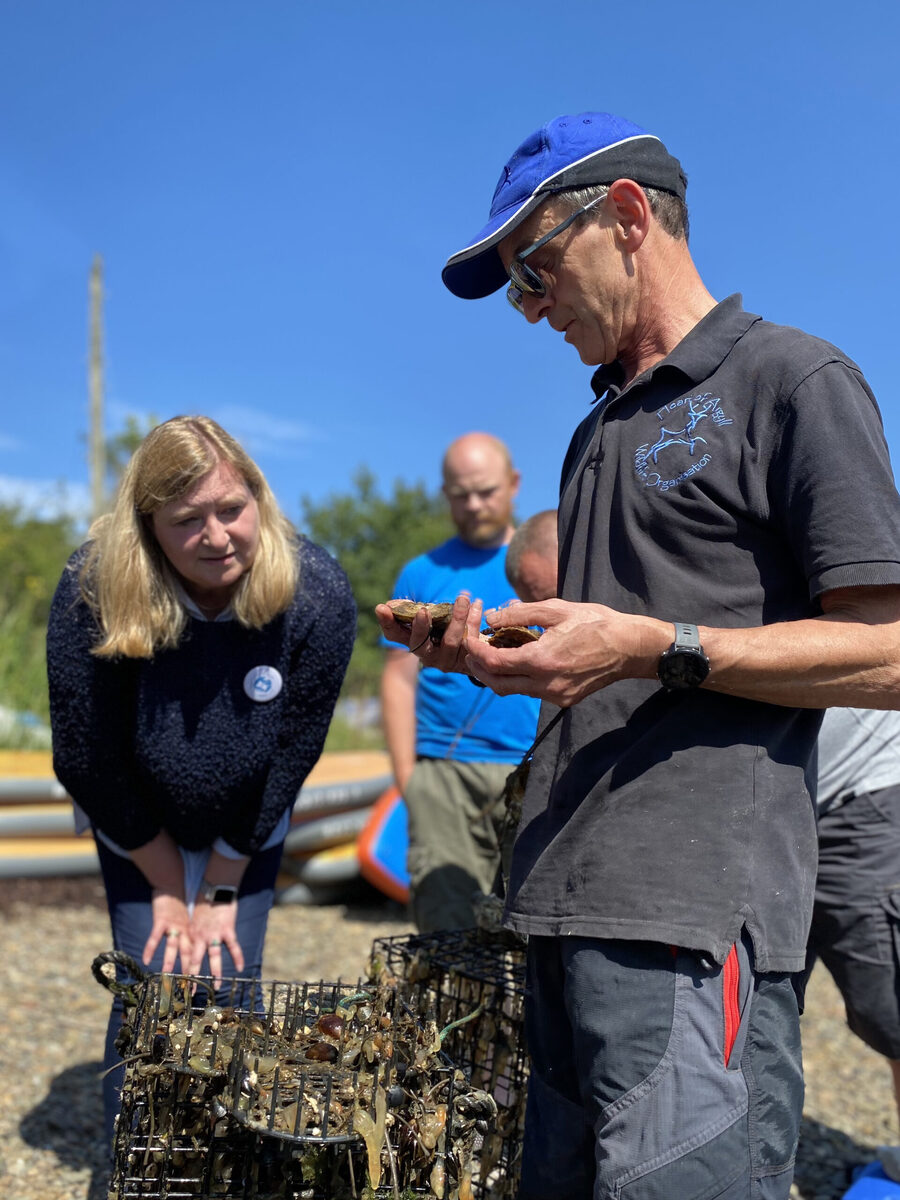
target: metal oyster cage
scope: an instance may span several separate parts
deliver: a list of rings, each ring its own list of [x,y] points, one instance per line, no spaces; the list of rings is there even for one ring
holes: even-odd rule
[[[469,1188],[470,1161],[478,1131],[488,1128],[496,1110],[491,1098],[479,1095],[441,1050],[437,1027],[417,1018],[395,990],[384,986],[247,980],[226,980],[216,993],[209,978],[168,976],[146,976],[136,989],[122,1049],[127,1063],[115,1144],[111,1197],[201,1197],[216,1200],[275,1197],[281,1200],[335,1200],[406,1195],[464,1196]]]
[[[445,1032],[444,1050],[465,1073],[473,1086],[493,1096],[499,1112],[494,1128],[477,1141],[473,1162],[473,1195],[481,1200],[496,1200],[517,1195],[521,1168],[521,1151],[529,1066],[524,1036],[525,944],[506,933],[473,928],[377,939],[372,945],[370,977],[397,986],[419,1018],[434,1020]]]

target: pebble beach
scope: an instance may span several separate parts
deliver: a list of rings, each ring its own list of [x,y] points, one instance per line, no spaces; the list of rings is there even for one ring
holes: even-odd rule
[[[109,999],[89,973],[93,957],[111,946],[102,886],[95,876],[72,879],[0,880],[0,909],[5,949],[0,991],[0,1198],[12,1200],[106,1200],[106,1156],[101,1134],[100,1063]],[[807,1089],[801,1143],[792,1196],[800,1200],[839,1200],[848,1186],[848,1173],[853,1166],[874,1158],[876,1146],[900,1141],[887,1066],[846,1029],[842,1003],[826,971],[818,966],[809,985],[803,1033]],[[317,907],[277,906],[270,916],[263,977],[290,980],[355,980],[363,973],[374,938],[412,932],[402,909],[371,891],[360,890],[348,903]]]

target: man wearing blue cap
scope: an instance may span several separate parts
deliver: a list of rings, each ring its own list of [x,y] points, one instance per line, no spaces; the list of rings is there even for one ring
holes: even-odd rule
[[[535,752],[513,859],[507,906],[508,924],[529,936],[528,1035],[532,1066],[520,1197],[647,1200],[781,1200],[789,1195],[802,1103],[798,1003],[793,980],[803,968],[816,869],[811,759],[823,707],[900,708],[900,507],[876,403],[858,367],[837,349],[797,330],[775,326],[742,309],[739,295],[715,302],[688,253],[685,173],[657,137],[609,113],[587,113],[555,119],[521,144],[502,172],[486,227],[444,266],[443,280],[456,295],[477,299],[506,285],[509,302],[533,324],[545,318],[595,371],[592,410],[574,434],[561,476],[559,599],[483,614],[490,625],[534,624],[546,632],[530,646],[501,650],[477,639],[482,606],[459,599],[441,645],[427,643],[427,614],[417,616],[409,638],[427,665],[469,672],[499,693],[520,692],[542,698],[541,730],[564,709]]]

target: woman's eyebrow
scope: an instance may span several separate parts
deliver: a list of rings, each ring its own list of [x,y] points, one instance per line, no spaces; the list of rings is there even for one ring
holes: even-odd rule
[[[230,507],[245,503],[248,497],[243,493],[235,493],[218,499],[214,502],[203,502],[192,504],[185,502],[172,502],[177,506],[173,508],[173,513],[177,515],[186,515],[200,511],[207,507],[222,508]]]

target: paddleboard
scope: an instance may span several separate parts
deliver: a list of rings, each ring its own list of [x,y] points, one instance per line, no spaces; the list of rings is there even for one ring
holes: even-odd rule
[[[280,905],[324,905],[340,903],[347,898],[348,883],[344,883],[312,886],[297,880],[287,874],[280,874],[276,882],[275,902]]]
[[[30,803],[44,803],[68,799],[66,791],[54,778],[47,778],[14,776],[0,779],[0,805]]]
[[[314,905],[317,901],[317,894],[308,885],[291,879],[290,883],[276,889],[275,898],[275,903],[281,905]]]
[[[52,754],[50,750],[20,750],[0,750],[0,776],[18,776],[47,777],[52,778],[53,774],[52,763]]]
[[[392,775],[383,773],[366,779],[304,785],[299,791],[293,807],[293,819],[300,820],[323,811],[358,807],[372,804],[390,783]],[[0,805],[34,803],[39,804],[66,800],[67,792],[57,780],[50,778],[12,776],[0,779]]]
[[[301,819],[293,818],[285,843],[286,853],[315,850],[355,838],[366,824],[371,808],[372,795],[368,803],[360,807],[342,808],[333,813],[326,810],[326,815],[320,817],[318,809],[305,812]],[[15,837],[75,836],[73,809],[70,801],[66,800],[57,803],[12,804],[0,806],[0,838]]]
[[[409,877],[406,864],[408,848],[408,826],[406,806],[396,787],[392,786],[382,794],[373,806],[368,822],[359,837],[356,846],[360,872],[364,878],[394,900],[405,903],[409,900]]]
[[[293,837],[284,862],[294,864],[293,853],[302,856],[290,872],[302,879],[308,870],[314,883],[337,884],[359,876],[354,840],[363,825],[373,802],[391,781],[388,756],[381,752],[349,752],[323,755],[300,790],[293,806],[289,836]],[[63,787],[52,777],[50,753],[11,752],[0,759],[0,871],[0,877],[23,877],[99,873],[99,866],[92,838],[75,838],[71,804]],[[335,844],[342,854],[319,861],[315,854]]]
[[[66,800],[57,803],[29,804],[12,804],[0,806],[0,838],[15,837],[74,836],[74,820],[73,809],[70,801]]]
[[[382,774],[369,779],[354,780],[349,782],[306,785],[299,792],[292,811],[292,823],[303,820],[310,815],[314,816],[325,811],[370,806],[381,793],[391,780],[391,776]]]
[[[0,878],[15,878],[93,874],[99,873],[99,863],[93,839],[87,835],[82,838],[0,838]]]
[[[306,820],[302,824],[292,825],[285,838],[284,851],[287,856],[327,848],[328,846],[347,842],[356,838],[365,826],[371,811],[371,805],[365,807]]]
[[[329,752],[322,755],[311,770],[306,782],[312,786],[380,776],[390,773],[390,760],[387,752],[376,750]],[[0,750],[0,777],[28,777],[52,779],[54,774],[52,766],[52,753],[48,750]]]
[[[349,842],[311,854],[302,860],[287,856],[282,859],[282,866],[302,882],[311,886],[349,882],[360,875],[355,842]]]

